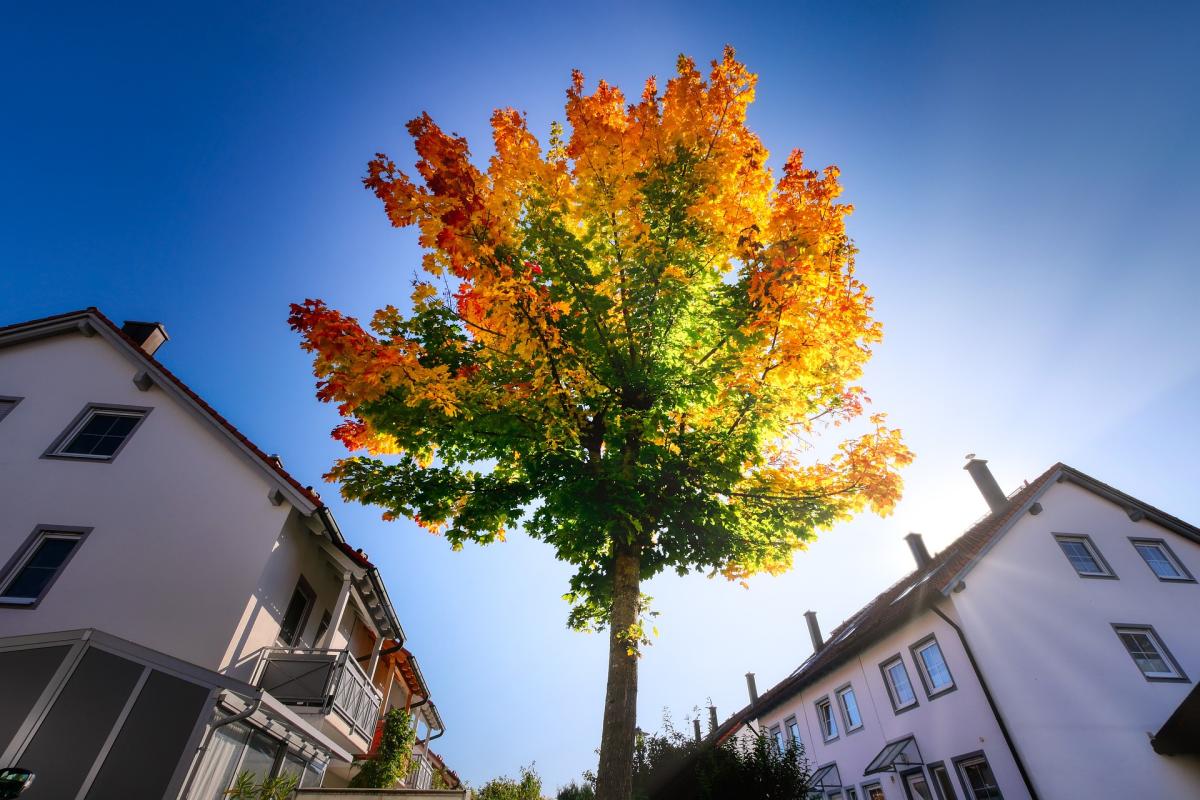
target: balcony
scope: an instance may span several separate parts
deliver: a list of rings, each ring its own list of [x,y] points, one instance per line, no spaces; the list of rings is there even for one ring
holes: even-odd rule
[[[263,650],[256,685],[285,704],[317,709],[324,715],[337,714],[354,733],[369,742],[374,734],[383,695],[373,686],[360,664],[345,650],[321,650],[288,648]]]

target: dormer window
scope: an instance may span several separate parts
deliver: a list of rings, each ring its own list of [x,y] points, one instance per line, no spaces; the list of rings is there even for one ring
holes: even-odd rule
[[[150,409],[138,408],[98,406],[94,405],[88,407],[56,441],[45,454],[50,457],[108,462],[113,460],[147,415]]]

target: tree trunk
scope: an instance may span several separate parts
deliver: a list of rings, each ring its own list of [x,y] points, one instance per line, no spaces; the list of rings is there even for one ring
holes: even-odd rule
[[[629,630],[637,623],[640,598],[640,559],[638,554],[621,549],[615,559],[610,631],[608,675],[602,731],[596,795],[597,800],[630,800],[632,793],[632,766],[635,736],[638,658],[636,654],[637,642],[629,640]]]

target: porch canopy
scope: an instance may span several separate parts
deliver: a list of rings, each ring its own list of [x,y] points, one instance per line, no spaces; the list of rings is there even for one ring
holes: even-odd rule
[[[890,771],[897,772],[904,768],[919,766],[924,764],[914,736],[910,735],[889,743],[878,753],[865,770],[864,776]]]
[[[1200,754],[1200,685],[1197,685],[1185,698],[1150,741],[1155,752],[1169,756],[1190,754],[1195,755]]]
[[[813,788],[823,792],[840,789],[842,788],[842,784],[839,771],[837,767],[836,763],[831,763],[819,768],[812,776],[811,783]]]

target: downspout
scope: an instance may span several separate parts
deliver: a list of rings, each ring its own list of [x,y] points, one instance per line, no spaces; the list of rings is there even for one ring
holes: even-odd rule
[[[943,620],[954,629],[962,645],[985,697],[1032,800],[1039,800],[1039,797],[1002,716],[962,629],[936,606],[931,606],[932,610]]]
[[[249,718],[260,709],[263,699],[261,691],[257,698],[242,711],[238,713],[222,718],[211,725],[196,753],[194,760],[194,767],[188,779],[185,789],[180,796],[186,796],[196,778],[199,767],[217,729],[232,723]],[[216,703],[220,703],[219,697]]]

